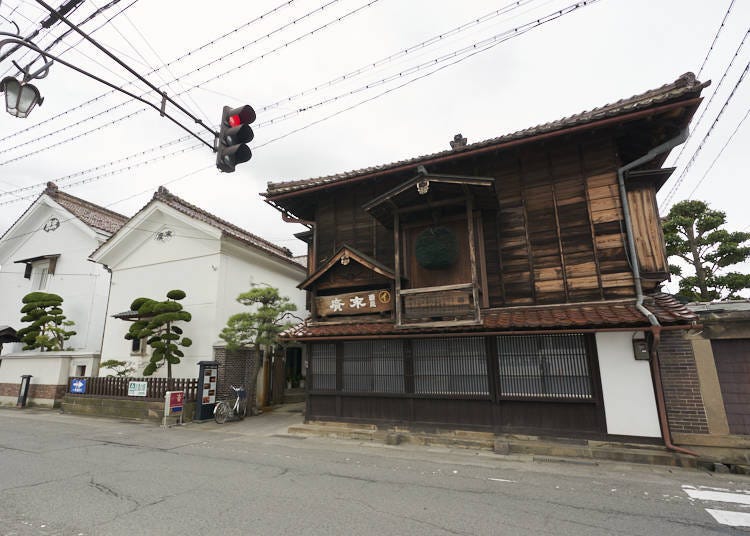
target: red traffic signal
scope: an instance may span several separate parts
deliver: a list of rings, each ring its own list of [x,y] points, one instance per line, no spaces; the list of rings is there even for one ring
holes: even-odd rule
[[[249,104],[233,109],[225,106],[223,110],[219,133],[215,144],[217,153],[216,165],[219,170],[229,173],[234,172],[236,165],[250,160],[252,156],[250,148],[246,145],[255,137],[250,125],[257,118],[254,110]]]

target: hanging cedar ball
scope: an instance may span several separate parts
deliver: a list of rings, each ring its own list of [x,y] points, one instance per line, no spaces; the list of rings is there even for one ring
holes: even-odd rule
[[[415,246],[415,253],[417,261],[423,268],[431,270],[439,270],[448,268],[456,262],[458,255],[458,250],[456,236],[449,228],[443,226],[427,228],[417,236]]]

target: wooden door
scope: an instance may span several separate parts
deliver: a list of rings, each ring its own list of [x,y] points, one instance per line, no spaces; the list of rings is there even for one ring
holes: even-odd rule
[[[712,340],[712,347],[729,427],[730,433],[750,435],[750,339],[734,339],[732,340]]]

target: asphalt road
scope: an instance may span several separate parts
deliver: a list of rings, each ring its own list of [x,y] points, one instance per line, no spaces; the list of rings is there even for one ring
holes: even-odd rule
[[[398,446],[316,438],[302,439],[286,435],[286,427],[302,419],[298,413],[276,412],[221,426],[213,423],[195,424],[164,430],[153,424],[64,415],[54,411],[0,409],[0,535],[275,535],[298,534],[329,535],[659,535],[747,534],[749,529],[730,526],[750,517],[750,477],[660,467],[603,463],[597,465],[503,457],[492,453],[456,449]]]

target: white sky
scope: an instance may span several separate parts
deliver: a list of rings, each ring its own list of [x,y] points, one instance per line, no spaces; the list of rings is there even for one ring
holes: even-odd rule
[[[601,0],[397,89],[402,83],[430,72],[434,67],[408,74],[411,69],[575,3],[571,0],[523,0],[520,7],[415,51],[410,47],[510,4],[506,1],[292,0],[283,8],[146,78],[173,95],[185,91],[180,102],[212,126],[219,122],[222,105],[252,104],[257,111],[253,159],[229,175],[217,172],[212,151],[205,146],[68,189],[66,185],[196,145],[195,138],[157,150],[153,149],[183,137],[186,133],[151,109],[107,126],[144,106],[117,93],[50,121],[45,121],[105,92],[107,88],[60,65],[53,66],[46,78],[35,82],[46,100],[24,120],[0,112],[0,234],[17,219],[43,187],[15,194],[2,193],[52,180],[66,191],[130,216],[144,205],[160,183],[182,198],[299,254],[303,244],[290,236],[301,227],[283,223],[279,214],[259,199],[266,182],[326,175],[443,150],[458,131],[475,142],[586,110],[672,81],[685,71],[698,71],[731,0]],[[193,50],[280,5],[283,0],[206,2],[140,0],[93,35],[142,75]],[[730,229],[750,229],[744,153],[750,145],[750,121],[745,123],[693,195],[728,213]],[[750,105],[750,81],[744,80],[671,201],[687,199]],[[737,1],[700,78],[714,81],[704,92],[707,103],[748,28],[750,1]],[[678,164],[678,171],[661,192],[662,202],[749,62],[749,38]],[[118,84],[134,80],[132,76],[84,42],[62,54],[65,59]],[[27,34],[46,15],[34,0],[0,0],[0,16],[16,21]],[[410,53],[299,98],[290,97],[405,50]],[[86,0],[70,19],[80,21],[106,0]],[[90,31],[133,0],[125,0],[83,27]],[[65,29],[60,23],[35,40],[42,48]],[[51,51],[59,54],[80,39],[71,35]],[[0,66],[0,75],[17,74],[7,58]],[[142,151],[144,155],[114,165],[110,163]],[[45,149],[94,128],[94,133]],[[334,117],[325,118],[367,99],[373,99]],[[0,17],[0,31],[12,31],[12,26]],[[312,126],[265,145],[261,145],[307,125]],[[139,95],[147,89],[140,83],[132,86]],[[266,123],[286,114],[292,115],[276,124]],[[167,110],[191,126],[175,108]],[[377,83],[346,97],[344,93]],[[398,78],[380,85],[377,81],[393,76]],[[241,46],[244,50],[217,61]],[[326,24],[310,37],[301,37]],[[344,95],[324,105],[315,104]],[[76,125],[93,114],[101,115]]]

